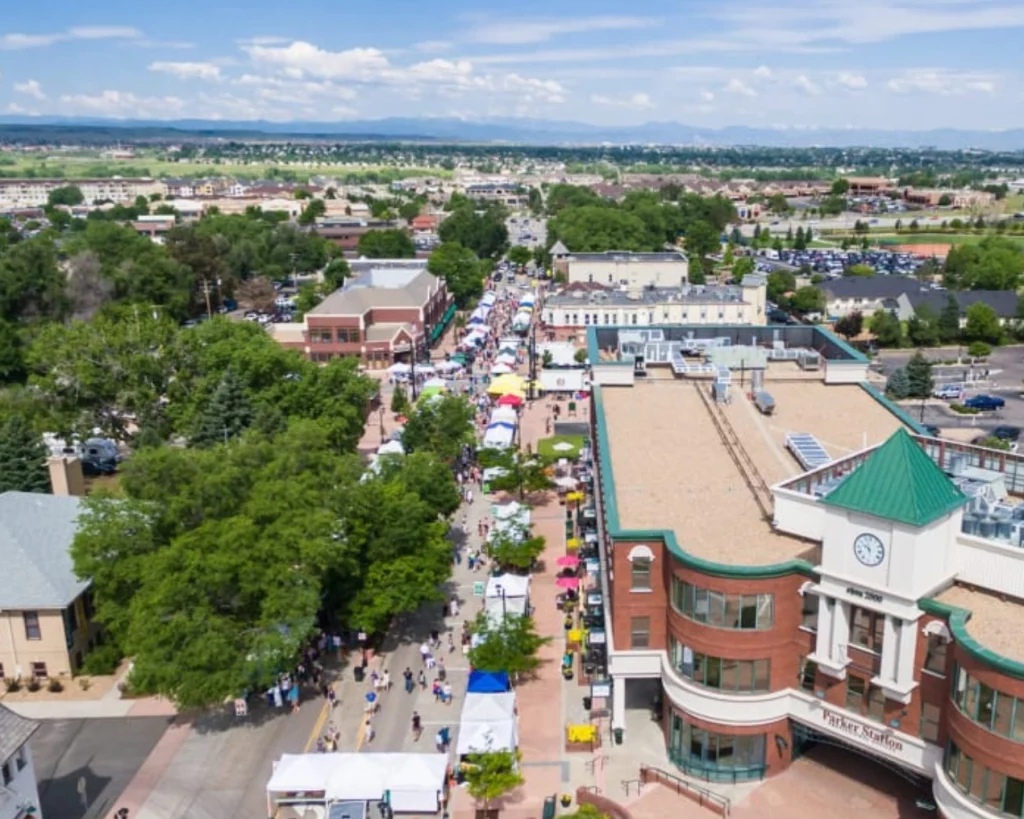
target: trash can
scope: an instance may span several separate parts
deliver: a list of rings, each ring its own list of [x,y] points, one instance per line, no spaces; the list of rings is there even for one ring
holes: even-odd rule
[[[582,698],[582,702],[584,710],[590,712],[592,705],[592,698],[589,696],[585,696]]]
[[[363,682],[365,674],[364,669],[360,666],[356,666],[353,668],[354,678],[356,682]]]
[[[621,745],[623,742],[623,729],[620,727],[616,727],[613,731],[614,740],[616,745]]]
[[[550,796],[545,798],[543,806],[542,819],[554,819],[556,812],[556,796]]]

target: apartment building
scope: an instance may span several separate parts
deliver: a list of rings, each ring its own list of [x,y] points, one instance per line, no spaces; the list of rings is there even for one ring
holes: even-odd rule
[[[41,809],[35,770],[29,741],[39,726],[37,722],[21,716],[5,706],[0,704],[0,819],[43,819]]]
[[[98,201],[108,200],[117,203],[130,204],[139,196],[149,197],[153,194],[164,195],[166,190],[163,181],[145,178],[114,178],[107,178],[66,180],[68,179],[0,179],[0,207],[36,207],[45,205],[52,190],[70,185],[78,187],[82,192],[85,202],[91,204]]]

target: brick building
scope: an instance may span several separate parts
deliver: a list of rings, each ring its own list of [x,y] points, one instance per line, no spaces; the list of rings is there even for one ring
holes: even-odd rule
[[[442,280],[424,270],[410,266],[374,267],[347,283],[306,314],[303,325],[274,325],[275,335],[282,344],[300,349],[313,361],[326,362],[337,356],[358,356],[370,367],[381,368],[410,357],[415,349],[419,358],[441,334],[454,314],[455,305]]]
[[[592,411],[596,513],[613,726],[625,728],[627,710],[658,697],[668,758],[687,774],[714,781],[757,779],[777,774],[814,744],[827,744],[871,758],[930,788],[940,815],[953,819],[1024,815],[1024,549],[1024,518],[1017,503],[1024,492],[1024,456],[935,438],[864,383],[866,359],[820,328],[665,328],[679,338],[729,339],[733,348],[746,344],[731,385],[762,369],[760,388],[775,397],[775,413],[766,424],[740,387],[726,403],[711,398],[692,365],[672,355],[662,358],[668,378],[636,378],[634,362],[616,354],[618,327],[589,330],[594,389]],[[802,372],[785,354],[815,349],[824,361],[819,372]],[[648,369],[659,358],[645,352]]]

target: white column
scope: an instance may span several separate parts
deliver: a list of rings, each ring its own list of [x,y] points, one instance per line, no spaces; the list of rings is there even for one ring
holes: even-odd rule
[[[818,595],[818,628],[816,638],[815,653],[822,658],[831,658],[832,633],[833,621],[831,601],[823,595]]]
[[[898,650],[895,679],[898,686],[903,689],[908,690],[913,686],[914,667],[917,641],[916,628],[916,621],[903,620],[898,631]]]
[[[849,622],[850,604],[835,599],[833,607],[833,616],[831,642],[829,656],[832,661],[839,665],[845,665],[848,659],[846,649],[849,638],[850,627]]]
[[[613,728],[625,728],[626,693],[625,689],[626,683],[626,677],[614,677],[612,683],[612,724]]]
[[[882,680],[895,682],[897,678],[897,660],[900,650],[900,631],[893,616],[886,614],[884,621],[884,635],[879,676]]]

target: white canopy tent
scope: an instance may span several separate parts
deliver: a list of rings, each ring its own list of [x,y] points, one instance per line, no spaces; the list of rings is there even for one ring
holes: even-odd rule
[[[527,506],[516,501],[512,501],[506,504],[494,505],[492,508],[492,512],[495,517],[502,520],[521,517],[525,514],[528,523],[529,519],[530,508]]]
[[[275,764],[271,778],[267,785],[268,806],[272,815],[277,804],[327,804],[340,801],[379,802],[389,792],[391,808],[397,813],[435,813],[439,808],[440,798],[444,791],[448,764],[447,755],[424,753],[335,753],[319,754],[284,755]]]
[[[437,377],[426,380],[422,386],[424,389],[439,388],[443,389],[447,387],[447,382],[443,379]]]
[[[438,372],[451,373],[463,369],[462,365],[457,362],[448,360],[450,361],[441,361],[437,363],[436,368]]]
[[[508,574],[489,577],[486,588],[485,597],[499,599],[503,596],[507,599],[528,597],[531,577],[527,576]]]
[[[505,448],[512,445],[514,437],[514,429],[504,425],[499,425],[488,428],[484,436],[482,443],[482,448]]]
[[[460,722],[456,753],[461,756],[469,753],[506,750],[514,750],[518,743],[518,735],[515,713],[515,694],[510,693],[481,694],[467,693]]]
[[[404,455],[405,451],[403,446],[400,441],[392,440],[383,444],[377,451],[377,456],[388,455]]]
[[[489,622],[494,628],[499,627],[507,617],[524,617],[530,614],[528,598],[522,597],[504,598],[497,597],[484,600],[484,611]]]
[[[490,423],[501,422],[518,424],[518,417],[515,410],[510,406],[504,405],[498,406],[491,412],[490,419]]]

